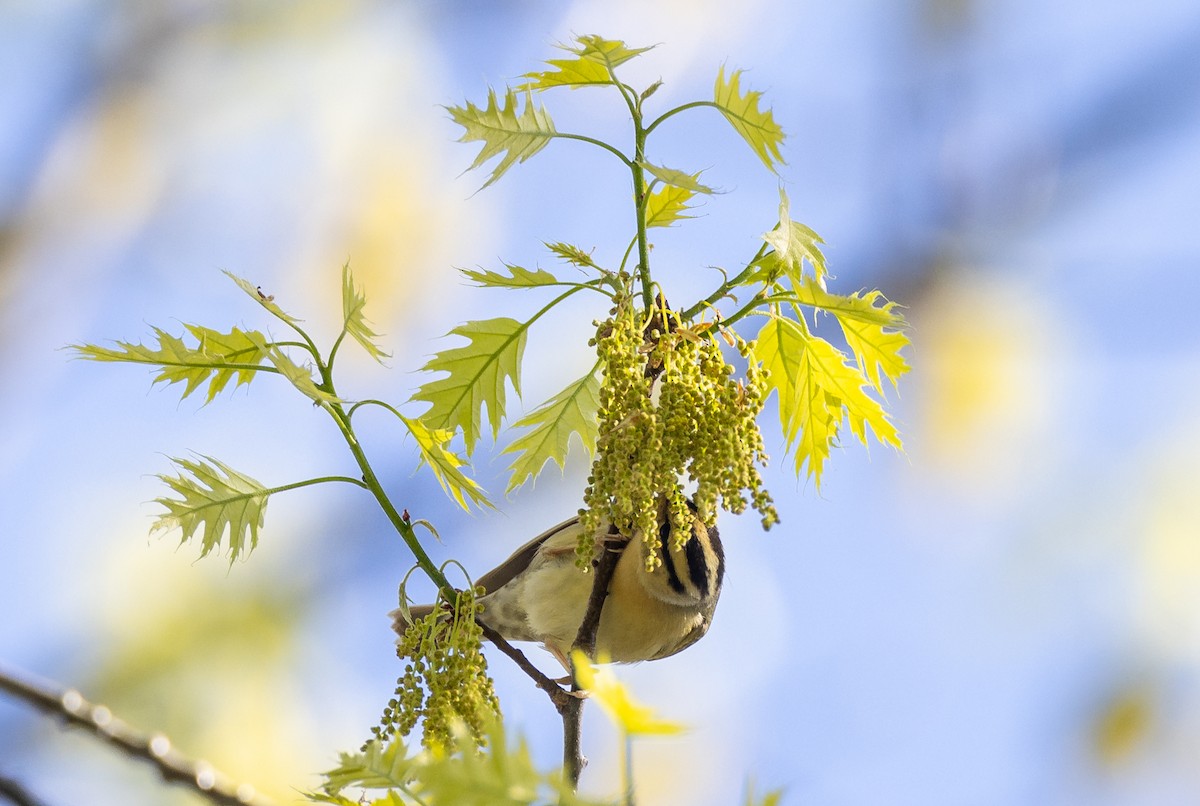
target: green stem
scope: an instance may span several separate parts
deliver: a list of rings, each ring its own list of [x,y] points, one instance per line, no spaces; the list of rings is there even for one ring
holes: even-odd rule
[[[340,482],[349,483],[365,489],[369,489],[362,479],[345,476],[324,476],[292,483],[272,488],[266,491],[269,496],[277,493],[328,482]]]
[[[328,403],[324,408],[334,420],[362,473],[360,485],[370,491],[388,519],[415,558],[416,563],[449,602],[455,601],[456,591],[442,572],[425,551],[413,527],[396,509],[371,465],[350,422],[350,417],[341,402]],[[322,361],[312,340],[302,328],[293,324],[294,329],[312,348],[320,375],[320,388],[336,400],[337,392],[334,388],[334,373],[331,362]]]
[[[628,167],[632,168],[633,164],[629,158],[617,148],[601,140],[584,135],[574,134],[570,133],[556,132],[553,136],[559,138],[576,140],[592,144],[610,152],[623,162]]]
[[[456,590],[426,552],[409,521],[396,509],[371,465],[351,423],[349,414],[340,402],[333,402],[326,407],[342,434],[362,473],[362,485],[372,493],[385,515],[399,534],[413,555],[418,565],[426,575],[438,588],[447,601],[455,602]],[[330,367],[319,360],[318,364],[322,378],[322,386],[336,399]],[[355,404],[352,411],[362,404]]]
[[[623,803],[627,806],[634,806],[634,790],[632,776],[632,739],[628,733],[622,731],[622,739],[624,744],[621,767],[621,779],[623,795]]]
[[[270,312],[282,321],[298,334],[303,341],[301,342],[274,342],[274,346],[278,347],[294,345],[306,350],[312,355],[315,362],[322,370],[322,374],[324,374],[324,364],[322,361],[320,353],[313,341],[306,332],[295,322],[286,317],[272,311]]]
[[[223,507],[233,502],[245,501],[261,497],[265,498],[279,493],[327,482],[344,482],[368,489],[367,485],[363,481],[352,477],[338,476],[324,476],[300,481],[269,488],[260,489],[233,495],[195,507],[196,510],[219,506]]]
[[[382,400],[374,399],[364,399],[355,403],[347,410],[346,415],[348,420],[352,418],[359,407],[367,405],[375,405],[384,408],[389,411],[397,417],[403,420],[403,416],[396,408]]]
[[[635,141],[635,160],[631,167],[633,181],[636,217],[638,260],[638,270],[642,294],[643,307],[647,312],[652,309],[654,302],[652,291],[652,280],[649,264],[649,249],[645,221],[645,211],[648,199],[648,193],[644,170],[640,164],[644,159],[646,132],[641,125],[640,114],[634,110]]]
[[[275,341],[270,343],[278,347],[297,347],[306,350],[310,350],[310,343],[308,343],[297,341]]]
[[[642,125],[643,118],[638,97],[633,88],[617,80],[611,66],[608,71],[627,106],[634,126],[634,159],[625,161],[632,175],[635,204],[637,241],[639,261],[638,271],[644,309],[649,312],[653,305],[652,281],[649,265],[649,251],[646,233],[645,218],[645,210],[648,198],[648,190],[644,171],[640,163],[645,160],[645,145],[647,132]]]
[[[665,112],[652,122],[644,131],[647,135],[657,127],[661,123],[673,116],[688,109],[706,106],[715,107],[720,111],[721,107],[713,101],[694,101],[674,108]]]
[[[605,279],[602,277],[584,282],[575,282],[563,281],[552,283],[547,283],[537,287],[550,288],[555,287],[568,288],[578,290],[591,290],[601,294],[607,297],[612,297],[611,293],[604,289]],[[596,267],[600,272],[605,270]]]
[[[607,69],[612,80],[626,103],[632,117],[637,121],[639,126],[642,118],[639,101],[637,99],[637,93],[632,87],[618,80],[611,66]]]
[[[619,271],[624,271],[630,255],[637,244],[637,236],[635,235],[630,241],[624,253],[621,261],[619,265]]]
[[[722,327],[730,327],[741,319],[748,315],[756,312],[758,308],[764,304],[764,300],[756,294],[752,300],[733,314],[722,319],[720,323]]]
[[[327,365],[331,377],[334,364],[338,351],[344,340],[348,332],[347,328],[344,326],[330,350]]]
[[[572,287],[553,299],[540,309],[528,320],[524,324],[522,330],[526,331],[539,319],[555,306],[567,298],[579,291],[592,286],[581,286]]]
[[[377,502],[414,556],[417,564],[447,600],[453,602],[457,592],[425,551],[410,522],[395,508],[374,471],[352,427],[348,414],[340,403],[331,403],[327,409],[340,429],[344,438],[362,473],[362,483],[375,497]]]
[[[689,321],[703,309],[714,304],[729,293],[732,289],[742,284],[752,273],[756,269],[758,261],[765,255],[769,245],[764,243],[753,258],[748,262],[743,270],[732,279],[727,279],[711,294],[703,300],[693,305],[681,314],[682,320]]]

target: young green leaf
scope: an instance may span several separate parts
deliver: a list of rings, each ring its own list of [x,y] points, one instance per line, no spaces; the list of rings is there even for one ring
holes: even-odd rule
[[[267,294],[259,287],[254,286],[248,281],[226,270],[223,272],[234,281],[245,293],[256,301],[276,317],[289,324],[294,325],[302,321],[284,312],[274,301],[274,295]]]
[[[848,345],[854,353],[859,366],[878,392],[883,393],[882,378],[886,377],[895,388],[900,377],[911,369],[900,351],[911,344],[908,335],[899,330],[907,325],[904,317],[896,311],[897,303],[886,301],[879,290],[843,295],[829,293],[811,277],[804,277],[791,293],[772,296],[772,300],[793,302],[832,314],[838,321]]]
[[[441,429],[430,428],[419,419],[400,417],[415,438],[423,460],[434,473],[444,491],[449,495],[465,510],[469,510],[468,499],[478,507],[493,507],[482,488],[460,469],[466,465],[463,459],[449,450],[447,446],[454,435],[452,431]]]
[[[759,110],[760,91],[748,91],[743,94],[739,84],[742,71],[734,70],[726,80],[724,65],[719,70],[714,89],[714,102],[730,123],[772,172],[776,172],[776,165],[784,164],[780,151],[780,146],[785,138],[784,132],[774,120],[772,110]]]
[[[206,403],[211,401],[227,384],[236,373],[235,388],[248,383],[255,377],[258,371],[255,367],[261,363],[265,357],[259,343],[263,337],[259,331],[244,331],[234,326],[228,334],[204,326],[185,323],[184,327],[196,338],[199,352],[219,359],[227,365],[215,371],[211,380],[206,397]]]
[[[867,445],[867,427],[871,429],[877,441],[890,445],[898,450],[902,448],[897,429],[888,418],[881,404],[866,392],[869,382],[857,365],[847,360],[847,356],[823,339],[808,335],[806,350],[812,381],[825,391],[831,414],[840,423],[843,412],[853,433],[863,444]]]
[[[322,791],[308,794],[309,800],[346,806],[404,806],[411,803],[465,806],[531,806],[554,803],[564,806],[600,806],[599,802],[582,799],[567,786],[558,773],[543,774],[535,767],[526,742],[520,739],[514,745],[505,734],[502,724],[497,722],[487,729],[487,744],[482,750],[476,748],[474,738],[465,728],[455,734],[449,746],[407,757],[403,744],[397,738],[384,747],[376,740],[369,742],[360,754],[342,754],[340,766],[326,773]],[[349,787],[371,790],[386,790],[383,796],[367,801],[352,800],[341,793]]]
[[[769,371],[768,386],[778,391],[781,423],[788,450],[793,449],[797,474],[807,466],[807,473],[819,488],[823,466],[837,437],[842,420],[848,418],[853,434],[866,445],[866,431],[869,427],[879,442],[901,449],[899,435],[879,402],[867,394],[865,388],[871,384],[856,365],[847,362],[847,357],[822,338],[812,336],[801,322],[778,316],[771,318],[758,334],[754,355]]]
[[[547,461],[553,459],[560,469],[564,468],[571,435],[577,434],[590,457],[593,453],[597,435],[596,415],[599,405],[600,383],[594,368],[587,375],[570,384],[545,403],[516,422],[512,427],[531,429],[512,442],[502,453],[517,453],[509,468],[511,474],[506,493],[510,492],[538,476]]]
[[[608,40],[594,35],[585,35],[576,38],[578,46],[560,45],[561,49],[576,55],[572,59],[553,59],[545,61],[555,70],[526,73],[523,77],[529,80],[518,89],[532,89],[540,91],[560,86],[580,87],[610,85],[617,83],[613,72],[617,66],[647,51],[652,47],[628,48],[623,41]]]
[[[525,288],[550,286],[562,284],[560,280],[552,274],[540,268],[533,270],[505,263],[505,268],[509,271],[508,275],[488,270],[476,269],[460,269],[461,273],[469,280],[482,287]]]
[[[900,376],[908,372],[910,367],[900,351],[911,344],[906,333],[896,330],[885,330],[883,326],[850,317],[839,316],[838,320],[847,343],[854,353],[858,364],[878,392],[883,393],[881,373],[896,387]],[[876,289],[863,297],[854,296],[873,306],[873,301],[883,295]],[[891,308],[896,304],[888,301],[884,308]]]
[[[895,310],[899,306],[883,299],[881,291],[859,292],[848,295],[832,294],[816,283],[815,279],[805,276],[788,294],[772,295],[771,300],[792,302],[824,311],[833,315],[841,321],[854,321],[877,326],[881,328],[904,328],[907,324],[903,316]],[[884,304],[876,305],[882,299]]]
[[[823,394],[807,383],[810,373],[806,357],[806,330],[802,323],[779,317],[771,317],[755,338],[754,356],[768,372],[767,378],[768,388],[778,391],[778,410],[787,449],[794,450],[797,474],[807,462],[809,476],[814,477],[819,490],[824,459],[828,458],[830,445],[836,436],[837,424],[829,413]]]
[[[794,285],[800,284],[803,274],[803,263],[807,261],[818,284],[824,289],[828,273],[824,256],[818,245],[825,242],[813,230],[802,223],[791,221],[789,211],[789,201],[781,185],[780,192],[779,222],[775,228],[761,237],[775,250],[762,261],[791,278]]]
[[[664,183],[652,191],[647,201],[645,209],[645,227],[667,227],[681,220],[695,217],[683,213],[693,208],[687,203],[695,197],[696,193],[686,188]]]
[[[489,178],[481,188],[485,188],[495,182],[516,162],[524,162],[546,146],[557,133],[546,109],[536,107],[530,95],[526,93],[524,111],[518,114],[518,101],[514,90],[508,89],[505,96],[504,106],[500,107],[494,90],[489,90],[487,106],[483,110],[468,101],[466,107],[447,107],[454,121],[465,129],[460,142],[483,141],[483,146],[468,170],[477,168],[493,157],[504,154],[495,166]]]
[[[321,792],[305,792],[304,795],[312,802],[332,804],[336,806],[411,806],[415,803],[421,803],[413,798],[404,796],[399,789],[389,789],[384,792],[383,796],[367,800],[365,794],[361,797],[352,799],[342,795],[332,795]]]
[[[348,263],[345,263],[342,272],[342,293],[344,324],[342,329],[358,342],[370,356],[381,363],[390,354],[383,351],[374,341],[379,335],[370,328],[363,312],[366,301],[365,294],[355,285]]]
[[[643,103],[662,87],[664,82],[661,79],[657,80],[641,92],[638,96],[638,107]]]
[[[600,270],[599,266],[595,263],[590,253],[577,246],[560,242],[551,243],[547,242],[545,246],[554,254],[563,260],[580,268],[588,268]]]
[[[269,491],[257,481],[211,457],[204,456],[201,461],[174,458],[170,460],[182,471],[178,476],[158,475],[181,498],[162,497],[154,500],[167,510],[153,524],[152,531],[157,532],[181,528],[183,535],[181,543],[191,539],[199,532],[201,536],[201,557],[205,556],[220,544],[228,526],[228,555],[231,563],[255,548],[258,541],[258,531],[263,522]]]
[[[414,394],[412,399],[429,402],[432,407],[420,417],[431,429],[462,430],[468,456],[472,453],[481,431],[481,409],[486,406],[493,439],[497,435],[506,409],[506,380],[511,382],[516,393],[520,395],[520,367],[529,323],[522,323],[510,318],[500,318],[470,322],[452,329],[448,335],[459,335],[468,339],[469,345],[444,350],[436,354],[422,369],[431,372],[446,372],[447,376],[426,382]]]
[[[487,732],[486,746],[479,752],[475,748],[473,735],[464,729],[456,738],[453,746],[440,753],[423,753],[420,773],[421,797],[429,804],[453,804],[457,806],[538,806],[552,803],[561,806],[601,806],[598,802],[581,798],[566,785],[559,773],[542,774],[535,766],[527,744],[522,738],[513,743],[506,735],[502,724],[498,720]]]
[[[375,799],[367,801],[365,797],[353,800],[342,795],[308,791],[302,794],[311,802],[330,804],[337,806],[407,806],[406,802],[400,797],[393,801],[390,796],[394,794],[394,790],[388,790],[388,799]]]
[[[645,161],[639,161],[638,165],[664,183],[688,190],[694,193],[709,195],[714,193],[713,189],[698,182],[699,172],[692,174],[679,170],[655,165]]]
[[[337,795],[348,786],[366,789],[404,788],[410,784],[418,759],[408,757],[408,752],[402,738],[396,737],[385,745],[374,739],[366,744],[361,753],[341,753],[339,766],[322,774],[326,781],[322,785],[325,795]]]
[[[465,746],[455,753],[425,767],[422,772],[422,783],[426,785],[434,803],[457,804],[464,806],[491,806],[495,804],[522,806],[544,802],[540,792],[542,777],[534,765],[526,741],[520,740],[515,748],[509,748],[503,729],[499,726],[489,734],[486,751],[476,752]]]
[[[257,338],[258,345],[264,352],[267,358],[274,366],[296,389],[319,405],[324,406],[339,402],[338,398],[319,386],[313,378],[311,366],[297,364],[274,343],[268,343],[258,334],[254,334]]]
[[[233,328],[228,334],[198,325],[184,324],[186,328],[199,342],[195,348],[187,346],[182,339],[171,335],[158,328],[154,328],[158,343],[158,348],[118,341],[114,349],[93,345],[72,345],[78,356],[87,360],[146,364],[158,368],[152,383],[186,383],[180,399],[186,398],[208,380],[206,403],[212,401],[236,374],[235,388],[252,380],[265,356],[265,350],[259,345],[265,340],[261,333]]]

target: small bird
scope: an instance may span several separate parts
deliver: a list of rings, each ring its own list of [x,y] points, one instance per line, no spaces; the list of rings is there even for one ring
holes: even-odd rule
[[[635,662],[660,659],[678,653],[700,639],[708,631],[721,590],[725,559],[717,528],[707,526],[696,516],[690,536],[680,548],[672,549],[672,529],[665,504],[660,504],[658,545],[662,562],[652,571],[647,571],[647,545],[640,533],[630,537],[608,534],[607,526],[601,530],[602,546],[628,544],[615,567],[596,637],[596,655],[618,662]],[[478,600],[484,608],[478,619],[507,640],[541,642],[569,670],[568,655],[584,617],[595,577],[575,566],[575,549],[581,527],[577,516],[553,527],[518,549],[511,557],[475,582],[486,591]],[[400,609],[392,612],[394,630],[403,635],[409,623]],[[409,614],[414,621],[431,613],[431,605],[410,607]]]

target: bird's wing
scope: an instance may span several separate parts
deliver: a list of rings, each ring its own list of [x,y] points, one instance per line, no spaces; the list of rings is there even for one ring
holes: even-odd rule
[[[495,591],[528,567],[534,557],[544,544],[550,541],[555,543],[553,549],[554,553],[573,551],[579,528],[579,519],[577,515],[561,523],[534,538],[518,549],[507,559],[498,566],[485,574],[475,581],[475,586],[482,586],[486,592]]]
[[[578,517],[576,516],[561,523],[532,539],[497,567],[486,573],[474,582],[476,586],[482,586],[486,592],[492,592],[502,586],[526,568],[538,551],[548,541],[554,540],[559,544],[547,549],[548,553],[555,555],[573,552],[578,532]],[[410,621],[399,608],[389,613],[395,630],[402,635],[410,623],[425,618],[433,609],[433,605],[414,605],[409,607]]]

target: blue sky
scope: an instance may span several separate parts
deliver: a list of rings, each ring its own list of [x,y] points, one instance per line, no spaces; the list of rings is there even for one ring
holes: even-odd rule
[[[707,96],[718,66],[745,68],[789,136],[783,173],[794,215],[824,236],[836,290],[878,287],[909,309],[914,370],[891,399],[907,454],[845,442],[819,491],[795,478],[769,410],[763,422],[783,525],[765,536],[751,518],[723,520],[730,572],[711,635],[680,657],[620,670],[639,696],[694,727],[685,738],[639,745],[637,778],[646,803],[736,804],[746,778],[787,791],[786,804],[1192,803],[1200,786],[1193,752],[1200,738],[1200,459],[1200,348],[1191,311],[1199,288],[1200,14],[1189,2],[1145,3],[1135,14],[1116,4],[993,2],[799,4],[676,2],[322,4],[127,4],[86,1],[0,10],[0,370],[0,508],[6,519],[0,587],[0,662],[81,687],[148,728],[162,727],[194,751],[283,795],[363,739],[399,673],[384,618],[410,560],[366,497],[348,487],[290,493],[271,502],[259,552],[233,567],[147,534],[168,455],[213,454],[269,484],[348,470],[349,457],[319,413],[285,389],[258,383],[201,408],[134,369],[70,361],[66,343],[147,338],[151,325],[265,326],[222,268],[261,284],[320,333],[335,329],[338,271],[348,258],[371,297],[368,310],[394,352],[387,371],[364,359],[346,360],[343,393],[406,401],[451,326],[533,304],[463,286],[452,266],[553,265],[541,242],[569,240],[615,261],[627,240],[625,187],[609,158],[578,143],[557,143],[479,194],[485,174],[460,175],[475,157],[439,105],[475,100],[555,55],[552,44],[586,31],[658,47],[629,67],[633,83],[664,79],[661,104]],[[698,171],[724,192],[654,243],[667,286],[687,298],[752,253],[775,220],[779,185],[717,115],[663,129],[662,161]],[[438,524],[437,560],[459,557],[476,575],[576,508],[587,471],[579,457],[485,514],[461,514],[415,467],[415,450],[382,418],[363,427],[399,503]],[[152,776],[0,699],[0,774],[20,778],[49,802],[126,803],[159,791]],[[584,370],[592,311],[581,305],[530,338],[523,403],[530,408]],[[499,656],[491,660],[502,702],[545,766],[557,759],[556,720],[539,694]],[[622,137],[620,109],[584,91],[545,96],[560,128]],[[602,795],[618,761],[600,716],[589,716],[586,785]],[[502,490],[507,460],[485,445],[476,470],[489,489]],[[1120,712],[1135,714],[1126,731],[1103,729]]]

